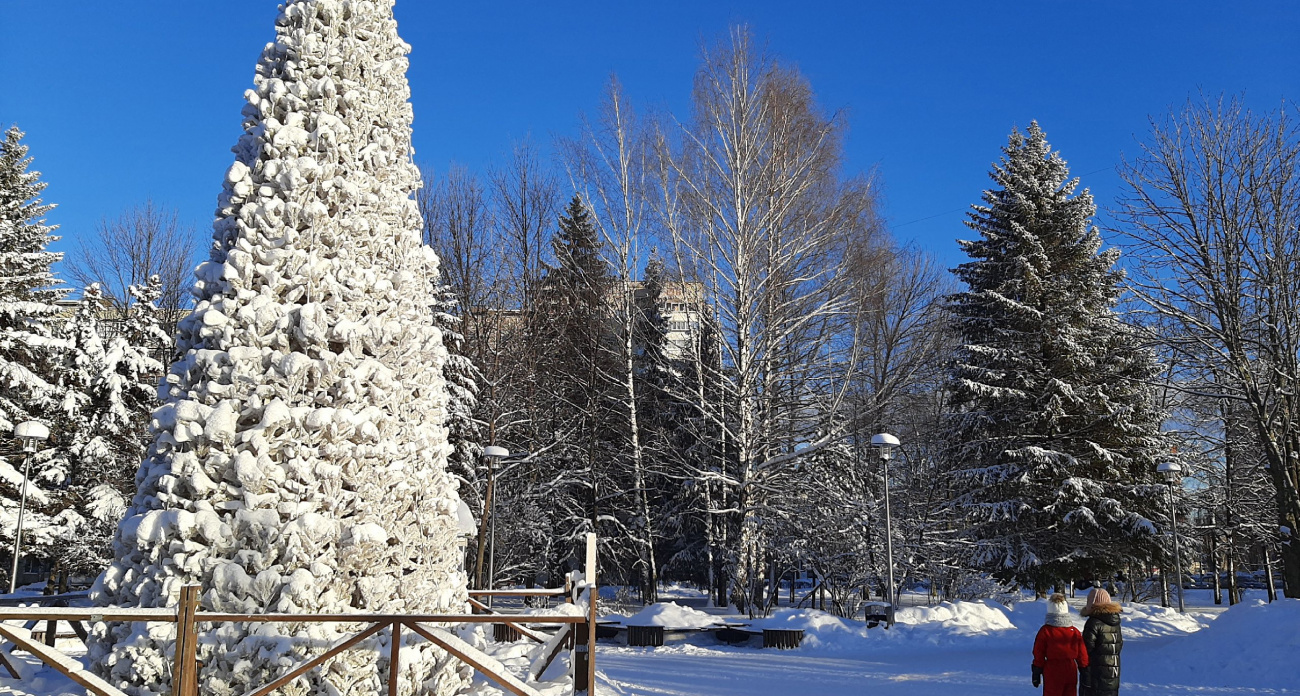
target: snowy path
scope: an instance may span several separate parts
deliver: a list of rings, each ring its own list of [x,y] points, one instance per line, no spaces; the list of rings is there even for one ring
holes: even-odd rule
[[[1039,694],[1029,679],[1032,639],[1042,620],[1042,604],[1029,602],[992,614],[968,603],[964,612],[945,616],[942,610],[921,608],[901,610],[915,624],[889,630],[869,629],[858,639],[837,630],[836,620],[824,616],[807,624],[812,630],[803,648],[792,652],[721,646],[704,641],[656,648],[600,647],[597,664],[615,694],[623,696],[903,696],[1006,696]],[[1255,694],[1300,694],[1300,668],[1295,667],[1294,650],[1300,647],[1300,631],[1296,630],[1300,604],[1290,599],[1268,608],[1240,606],[1231,621],[1221,621],[1227,607],[1214,607],[1206,596],[1188,594],[1192,614],[1183,617],[1159,608],[1130,605],[1126,610],[1126,638],[1123,656],[1123,694],[1146,696],[1227,696]],[[1009,619],[1016,625],[998,624],[998,618]]]
[[[597,660],[610,696],[896,696],[1007,696],[1039,694],[1028,681],[1028,657],[1015,650],[936,651],[932,654],[896,653],[874,657],[832,654],[815,654],[683,645],[655,649],[600,647]],[[1126,649],[1126,671],[1130,673],[1122,692],[1144,696],[1241,696],[1261,694],[1300,694],[1300,689],[1259,689],[1144,682],[1139,664],[1154,646],[1166,642],[1162,639]],[[23,685],[0,678],[0,696],[50,696],[66,693],[84,693],[56,675],[29,663],[38,680]]]
[[[1030,696],[1041,692],[1030,685],[1028,646],[1023,650],[936,651],[930,654],[896,653],[873,656],[834,655],[687,646],[673,646],[659,649],[611,648],[600,650],[597,663],[616,694],[631,696],[837,696],[951,696],[955,693],[971,696]],[[1277,694],[1300,694],[1300,688],[1287,690],[1200,686],[1168,682],[1168,675],[1160,675],[1165,683],[1144,682],[1143,658],[1166,639],[1125,646],[1126,678],[1123,693],[1150,696]]]

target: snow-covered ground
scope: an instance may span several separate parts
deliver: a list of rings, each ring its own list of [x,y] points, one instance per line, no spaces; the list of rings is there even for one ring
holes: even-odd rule
[[[913,696],[963,694],[974,696],[1036,693],[1029,680],[1030,646],[1044,615],[1043,602],[1022,602],[1009,609],[991,601],[901,608],[894,629],[874,628],[812,610],[783,609],[755,626],[804,628],[807,637],[799,650],[783,651],[720,645],[706,633],[685,642],[652,649],[600,645],[597,661],[605,694],[628,696],[750,696],[895,694]],[[1300,599],[1265,604],[1256,593],[1248,593],[1246,602],[1233,608],[1211,606],[1208,592],[1188,591],[1189,614],[1147,605],[1125,605],[1124,693],[1156,696],[1274,694],[1300,694],[1300,671],[1293,659],[1300,651]],[[0,678],[0,695],[55,696],[84,693],[22,653],[15,656],[26,679],[20,683]],[[666,603],[644,609],[631,623],[707,625],[713,619],[742,619]],[[526,644],[485,646],[516,672],[527,668]],[[480,682],[475,695],[489,696],[500,692]],[[564,669],[563,660],[548,671],[548,677]],[[553,686],[544,690],[557,696],[564,691]],[[76,641],[61,641],[60,647],[74,648]]]
[[[866,694],[920,696],[962,694],[973,696],[1036,693],[1029,680],[1030,648],[1045,611],[1043,602],[1023,602],[1010,609],[989,602],[900,609],[895,629],[871,629],[818,612],[783,610],[761,624],[805,628],[807,637],[801,650],[785,651],[727,647],[702,640],[657,648],[608,647],[598,653],[598,666],[613,694],[632,696],[768,696],[810,694],[833,696]],[[1300,600],[1283,600],[1267,606],[1257,598],[1229,610],[1204,606],[1209,600],[1188,592],[1189,614],[1147,605],[1126,605],[1123,693],[1156,696],[1194,694],[1300,694],[1300,669],[1294,661],[1300,647]]]

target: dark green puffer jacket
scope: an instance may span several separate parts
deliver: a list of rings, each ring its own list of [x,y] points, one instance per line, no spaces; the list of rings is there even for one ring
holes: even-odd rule
[[[1123,643],[1120,624],[1120,606],[1116,601],[1092,608],[1083,630],[1083,641],[1089,657],[1089,665],[1086,678],[1080,689],[1081,696],[1117,696],[1120,688],[1120,655]]]

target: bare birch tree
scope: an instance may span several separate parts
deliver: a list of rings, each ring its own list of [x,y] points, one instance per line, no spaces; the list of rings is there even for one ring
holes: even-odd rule
[[[1165,342],[1176,358],[1197,365],[1203,374],[1221,374],[1214,396],[1240,403],[1240,415],[1257,436],[1277,503],[1280,549],[1287,595],[1300,598],[1300,544],[1293,543],[1300,520],[1300,233],[1300,134],[1284,110],[1260,116],[1251,113],[1235,98],[1189,104],[1154,124],[1139,156],[1122,170],[1128,189],[1118,212],[1129,242],[1133,289],[1145,303],[1178,329]]]
[[[722,381],[730,413],[708,412],[728,443],[734,463],[725,470],[704,472],[727,490],[727,501],[713,501],[715,513],[726,513],[733,528],[729,569],[732,601],[753,612],[766,557],[764,520],[779,510],[778,500],[797,461],[843,437],[834,424],[859,355],[854,329],[855,296],[847,269],[850,248],[864,242],[867,186],[839,180],[842,122],[819,111],[808,83],[797,71],[777,63],[756,45],[747,28],[735,28],[725,44],[706,49],[695,82],[692,119],[660,142],[679,141],[674,151],[661,151],[667,195],[659,218],[667,228],[679,270],[704,285],[718,329]]]
[[[655,556],[655,527],[650,504],[646,435],[642,432],[645,415],[639,412],[645,400],[638,368],[636,337],[641,308],[636,301],[638,268],[642,258],[642,241],[648,236],[650,205],[648,194],[651,150],[649,138],[616,78],[611,79],[596,119],[582,118],[579,138],[561,141],[563,157],[573,186],[592,210],[595,225],[604,242],[603,253],[616,279],[615,297],[610,298],[618,328],[618,374],[608,376],[616,381],[620,415],[624,418],[635,511],[630,522],[642,597],[647,604],[657,601],[658,567]]]

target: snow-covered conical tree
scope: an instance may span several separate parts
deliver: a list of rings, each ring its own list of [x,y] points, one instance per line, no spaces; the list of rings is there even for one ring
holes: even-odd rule
[[[161,279],[153,275],[148,285],[127,287],[132,303],[110,333],[99,317],[108,306],[98,285],[87,286],[77,310],[64,331],[73,345],[69,386],[77,393],[76,405],[60,428],[72,456],[68,482],[62,491],[63,516],[67,535],[58,548],[56,569],[61,577],[99,574],[111,559],[111,538],[134,492],[134,477],[147,446],[149,415],[157,405],[157,385],[165,367],[156,356],[170,349],[170,337],[161,329],[156,303],[161,294]]]
[[[23,132],[11,126],[0,141],[0,341],[5,347],[0,353],[0,432],[8,433],[16,423],[35,418],[48,417],[59,410],[64,393],[56,378],[68,347],[67,341],[53,337],[62,322],[57,302],[66,296],[67,290],[59,286],[51,267],[62,255],[46,249],[57,238],[52,235],[56,227],[45,224],[43,216],[55,206],[43,202],[40,195],[46,186],[37,171],[29,171],[28,147],[22,144]]]
[[[60,288],[50,268],[62,255],[48,251],[55,227],[46,224],[43,216],[55,206],[43,202],[40,195],[46,186],[37,171],[29,170],[28,148],[21,142],[24,133],[11,126],[0,140],[0,539],[11,549],[23,480],[21,458],[16,441],[8,435],[15,424],[34,419],[53,425],[74,406],[65,383],[69,342],[61,336],[63,322],[57,302],[66,295],[66,289]],[[53,441],[32,457],[25,524],[25,549],[43,556],[59,533],[46,513],[53,512],[48,492],[67,480],[67,452]],[[9,564],[6,559],[1,576],[7,581]]]
[[[991,176],[996,186],[983,194],[985,205],[975,206],[966,224],[980,236],[960,244],[972,259],[954,271],[969,289],[952,296],[950,305],[961,340],[953,365],[954,436],[961,493],[955,503],[966,515],[977,566],[1044,591],[1050,584],[1146,563],[1157,553],[1152,522],[1159,509],[1159,489],[1151,487],[1151,476],[1161,448],[1160,421],[1150,385],[1157,371],[1155,360],[1114,312],[1122,277],[1115,250],[1103,250],[1099,232],[1091,221],[1096,209],[1089,191],[1078,192],[1065,161],[1050,149],[1043,131],[1033,122],[1026,133],[1014,132]]]
[[[480,423],[474,419],[473,414],[478,404],[479,382],[481,374],[470,358],[463,353],[464,336],[457,331],[462,319],[454,314],[458,301],[450,285],[442,284],[435,290],[434,321],[442,333],[448,356],[444,364],[443,374],[448,392],[448,401],[446,421],[451,452],[448,457],[447,470],[460,481],[462,497],[475,494],[473,490],[482,451]]]
[[[407,46],[398,37],[390,0],[296,0],[282,5],[274,41],[264,50],[244,112],[244,128],[219,201],[211,258],[196,270],[196,310],[178,326],[178,357],[161,386],[163,404],[153,415],[154,442],[137,478],[138,492],[115,536],[115,560],[94,587],[96,601],[129,606],[162,606],[173,602],[184,583],[200,583],[203,609],[243,612],[462,612],[467,608],[462,542],[456,530],[456,484],[444,469],[448,453],[443,339],[432,320],[437,257],[421,243],[421,219],[412,195],[420,180],[411,155]],[[201,694],[239,694],[266,683],[302,655],[318,653],[348,626],[225,625],[201,641]],[[140,626],[114,625],[97,634],[89,649],[90,660],[110,681],[135,694],[168,690],[170,639]],[[387,664],[372,654],[348,651],[296,681],[287,694],[374,694],[386,680]],[[466,684],[466,668],[423,641],[404,651],[400,693],[452,694]]]

